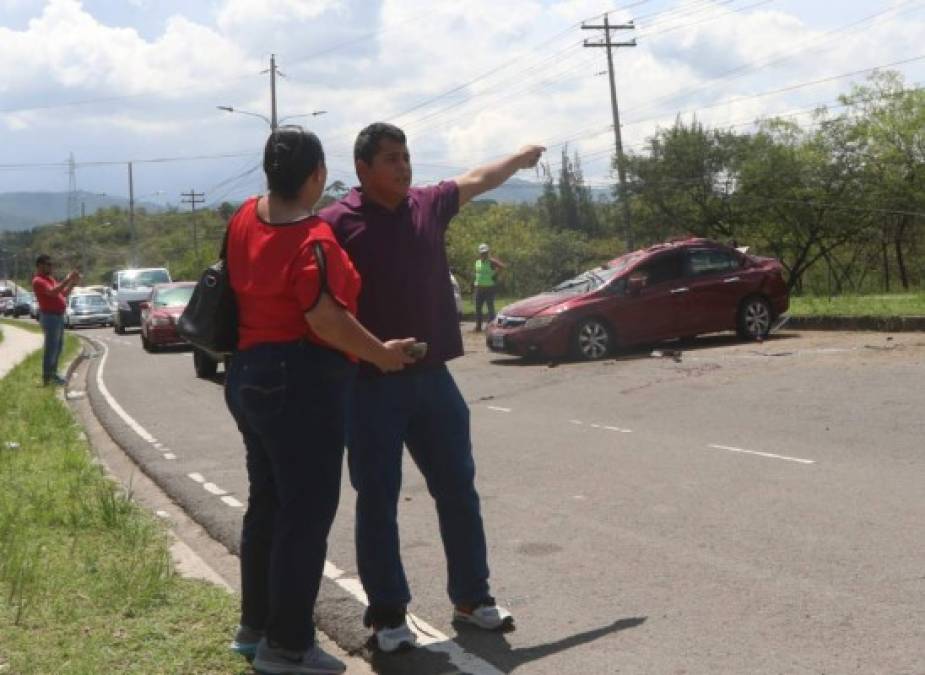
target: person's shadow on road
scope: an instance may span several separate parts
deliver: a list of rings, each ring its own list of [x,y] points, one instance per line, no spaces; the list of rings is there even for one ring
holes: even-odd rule
[[[450,653],[458,646],[468,653],[488,662],[501,673],[508,674],[514,672],[521,666],[630,628],[636,627],[644,623],[648,617],[631,617],[618,620],[610,624],[547,643],[526,647],[512,647],[503,633],[482,631],[468,626],[457,625],[459,633],[448,643],[437,643],[405,653],[393,654],[374,653],[371,660],[374,671],[384,675],[388,674],[443,675],[466,673],[465,666],[461,667],[450,661]]]

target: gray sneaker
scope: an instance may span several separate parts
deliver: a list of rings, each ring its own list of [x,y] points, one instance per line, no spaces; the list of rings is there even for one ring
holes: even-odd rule
[[[250,628],[240,624],[230,645],[230,649],[250,660],[254,658],[259,642],[264,636],[264,631]]]
[[[289,650],[279,647],[271,647],[265,637],[257,646],[256,655],[252,664],[254,669],[259,673],[270,675],[338,675],[346,671],[346,664],[328,654],[316,644],[303,652]]]

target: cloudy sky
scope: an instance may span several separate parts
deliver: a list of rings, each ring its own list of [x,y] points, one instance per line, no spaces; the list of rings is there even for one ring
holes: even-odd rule
[[[331,178],[352,182],[351,141],[361,126],[376,119],[394,121],[408,131],[418,182],[434,182],[533,141],[549,145],[554,165],[564,142],[583,155],[586,175],[597,184],[610,180],[609,155],[613,141],[604,49],[583,49],[581,40],[600,36],[580,28],[582,20],[598,23],[606,11],[615,23],[635,19],[636,30],[618,33],[620,39],[636,38],[639,46],[614,52],[625,143],[631,149],[680,113],[714,124],[744,129],[759,116],[800,111],[830,102],[866,74],[837,77],[892,63],[914,85],[925,81],[925,0],[390,0],[0,0],[0,191],[67,190],[69,173],[60,165],[73,152],[79,189],[114,195],[127,195],[125,161],[134,160],[136,197],[175,204],[182,190],[205,191],[207,204],[245,196],[261,190],[260,152],[268,127],[260,118],[217,111],[221,104],[269,116],[269,80],[264,71],[273,52],[284,76],[277,85],[280,117],[325,110],[324,116],[293,118],[318,132],[326,148]]]

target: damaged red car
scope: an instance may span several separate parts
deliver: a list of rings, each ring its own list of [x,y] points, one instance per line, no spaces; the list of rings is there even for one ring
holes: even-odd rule
[[[762,257],[706,239],[688,239],[659,245],[629,253],[560,284],[548,291],[505,307],[486,331],[487,347],[494,352],[537,358],[573,357],[586,360],[600,359],[620,348],[735,329],[743,339],[763,339],[788,312],[789,294],[777,259]]]

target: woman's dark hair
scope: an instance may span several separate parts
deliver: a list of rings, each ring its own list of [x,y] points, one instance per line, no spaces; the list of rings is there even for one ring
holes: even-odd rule
[[[51,257],[47,254],[42,253],[36,259],[36,266],[44,264],[51,264]]]
[[[407,143],[405,134],[401,129],[394,125],[382,122],[377,122],[366,127],[357,136],[354,148],[354,160],[362,160],[367,164],[371,164],[379,148],[380,141],[385,138],[404,144]]]
[[[264,153],[263,168],[267,179],[268,189],[275,194],[287,200],[296,198],[307,178],[325,163],[324,152],[320,141],[315,134],[295,125],[276,128],[267,140]]]

